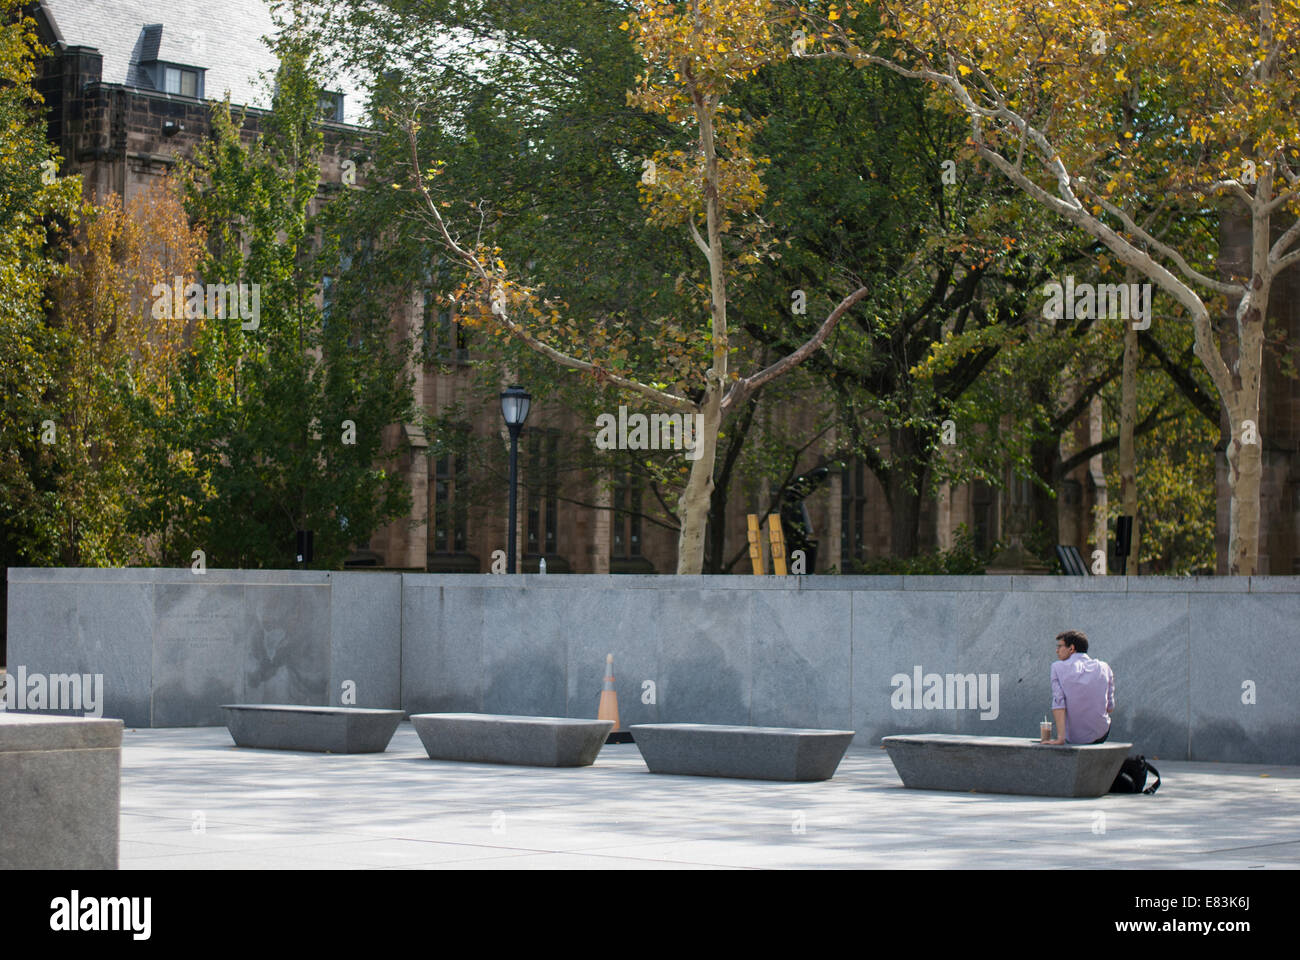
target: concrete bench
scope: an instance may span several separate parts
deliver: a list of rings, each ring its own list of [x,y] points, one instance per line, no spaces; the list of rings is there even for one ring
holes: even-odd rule
[[[1114,742],[1089,745],[1046,745],[1029,738],[968,736],[947,734],[885,736],[882,741],[905,787],[917,789],[1067,797],[1096,797],[1106,794],[1132,748],[1132,743]]]
[[[635,724],[629,728],[651,773],[789,781],[817,781],[831,779],[854,735],[854,731],[681,723]]]
[[[222,705],[228,729],[237,747],[339,753],[369,753],[384,752],[405,712],[400,710],[323,706],[267,704]]]
[[[123,727],[122,720],[22,714],[0,711],[0,871],[14,869],[83,870],[117,869],[119,861],[120,765]]]
[[[588,766],[592,764],[614,725],[613,721],[565,718],[499,715],[470,713],[447,713],[443,714],[414,714],[410,719],[430,759],[439,760],[556,767]]]

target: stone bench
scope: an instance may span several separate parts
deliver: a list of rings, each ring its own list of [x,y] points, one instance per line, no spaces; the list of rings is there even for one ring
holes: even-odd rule
[[[629,729],[651,773],[789,781],[818,781],[832,778],[855,731],[681,723],[635,724]]]
[[[882,741],[905,787],[916,789],[1066,797],[1097,797],[1107,793],[1132,747],[1131,743],[1115,742],[1086,745],[1046,745],[1030,738],[988,737],[943,734],[885,736]]]
[[[221,706],[231,736],[238,747],[337,753],[372,753],[385,751],[405,712],[400,710],[323,706],[267,704],[236,704]]]
[[[120,770],[123,725],[121,720],[21,714],[0,711],[0,869],[98,870],[117,869],[119,861]]]
[[[439,760],[556,767],[588,766],[592,764],[613,727],[613,721],[566,718],[499,715],[472,713],[447,713],[443,714],[414,714],[410,719],[430,759]]]

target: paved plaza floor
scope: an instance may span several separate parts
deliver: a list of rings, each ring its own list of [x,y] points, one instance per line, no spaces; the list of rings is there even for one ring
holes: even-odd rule
[[[592,768],[548,769],[429,761],[409,722],[401,724],[385,754],[329,755],[235,748],[225,728],[126,730],[123,743],[121,868],[128,869],[679,868],[1156,868],[1300,868],[1300,767],[1158,761],[1164,784],[1155,796],[1110,795],[1097,799],[1060,799],[905,790],[882,748],[851,747],[833,780],[807,784],[650,775],[634,745],[606,745]]]

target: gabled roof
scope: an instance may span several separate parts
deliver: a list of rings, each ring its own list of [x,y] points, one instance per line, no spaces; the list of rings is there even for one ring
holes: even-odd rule
[[[64,44],[97,48],[103,58],[102,81],[153,90],[152,81],[140,65],[154,60],[205,68],[205,97],[220,100],[228,89],[233,104],[269,109],[271,98],[258,73],[273,77],[278,61],[262,39],[276,32],[267,0],[41,0],[40,6]],[[331,72],[326,86],[344,94],[344,122],[361,123],[364,104],[360,85],[337,69]]]

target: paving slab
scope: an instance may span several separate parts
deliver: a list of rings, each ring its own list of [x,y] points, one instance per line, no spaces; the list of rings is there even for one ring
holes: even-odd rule
[[[650,775],[634,743],[605,745],[592,766],[578,768],[520,767],[429,761],[414,728],[404,721],[384,754],[342,755],[240,750],[223,728],[126,730],[122,750],[122,868],[193,869],[856,869],[1114,869],[1300,869],[1300,767],[1155,760],[1164,781],[1156,796],[1110,795],[1087,799],[935,792],[904,788],[883,748],[849,747],[833,779],[812,784]]]

